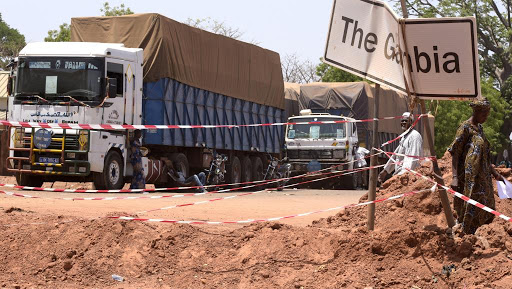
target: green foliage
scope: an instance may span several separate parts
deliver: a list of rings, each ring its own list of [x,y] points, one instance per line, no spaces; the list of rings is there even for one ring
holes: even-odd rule
[[[45,43],[46,42],[66,42],[70,41],[70,28],[69,24],[65,23],[64,23],[59,26],[59,30],[49,30],[48,32],[48,36],[44,38]]]
[[[355,82],[364,80],[360,77],[325,63],[321,62],[316,68],[316,74],[320,77],[320,81],[325,82]]]
[[[0,15],[0,68],[5,69],[9,61],[9,59],[17,55],[20,50],[26,45],[25,38],[17,29],[11,28],[8,24],[3,21],[1,14]]]
[[[441,157],[454,139],[456,131],[460,124],[471,116],[472,110],[469,106],[467,101],[440,101],[437,105],[435,123],[435,148],[437,157]],[[501,150],[503,145],[507,140],[500,130],[505,120],[512,112],[510,105],[502,98],[500,92],[493,87],[492,80],[482,80],[482,94],[488,98],[492,105],[491,112],[488,119],[484,124],[484,132],[491,145],[491,150],[494,155]]]
[[[121,5],[117,7],[110,7],[110,4],[107,2],[105,2],[100,10],[103,14],[102,16],[115,16],[130,15],[135,13],[129,8],[125,8],[125,4],[119,4]]]
[[[71,32],[70,31],[70,24],[64,23],[59,26],[59,30],[48,30],[48,36],[44,38],[44,42],[65,42],[70,41]],[[118,16],[134,14],[134,12],[129,8],[125,8],[124,3],[117,7],[110,7],[110,4],[107,2],[105,2],[100,10],[104,14],[101,16]]]

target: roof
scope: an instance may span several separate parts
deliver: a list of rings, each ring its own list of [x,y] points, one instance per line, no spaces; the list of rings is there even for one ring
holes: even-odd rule
[[[28,44],[20,51],[19,55],[20,57],[29,56],[82,56],[105,57],[109,51],[112,57],[116,57],[132,61],[136,61],[136,52],[141,52],[141,49],[123,47],[125,45],[118,43],[109,43],[87,42],[34,42]]]

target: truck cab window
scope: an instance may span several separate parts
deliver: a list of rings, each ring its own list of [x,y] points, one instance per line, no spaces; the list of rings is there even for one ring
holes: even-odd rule
[[[123,70],[123,66],[122,64],[112,63],[108,63],[107,66],[107,77],[110,78],[116,78],[117,80],[117,96],[122,98],[123,94],[124,83]]]

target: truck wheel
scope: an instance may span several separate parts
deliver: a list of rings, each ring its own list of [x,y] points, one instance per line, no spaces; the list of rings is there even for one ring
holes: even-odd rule
[[[122,159],[120,155],[117,151],[110,151],[107,155],[103,172],[103,178],[105,189],[114,190],[122,189],[124,185],[124,165]]]
[[[238,157],[234,156],[232,159],[231,163],[227,168],[227,182],[231,184],[238,183],[240,183],[242,176],[242,169],[240,161]]]
[[[253,170],[252,174],[254,182],[255,181],[258,181],[263,180],[264,173],[263,168],[263,163],[260,157],[254,157],[252,158]]]
[[[183,173],[186,179],[189,175],[189,165],[187,157],[182,153],[175,153],[171,155],[171,160],[173,163],[174,168],[178,171]]]
[[[42,186],[44,181],[43,176],[37,175],[21,174],[17,174],[16,177],[17,184],[20,186],[40,187]]]
[[[253,172],[251,160],[248,156],[244,156],[246,157],[243,157],[242,166],[242,182],[251,182],[252,180],[252,170]]]

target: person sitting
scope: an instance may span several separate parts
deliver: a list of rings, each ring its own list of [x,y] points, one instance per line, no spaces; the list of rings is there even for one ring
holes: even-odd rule
[[[195,174],[187,178],[185,177],[184,173],[180,171],[175,169],[173,164],[171,160],[166,164],[168,168],[168,175],[177,183],[181,186],[193,186],[198,187],[197,190],[201,193],[205,192],[204,186],[206,182],[206,176],[204,172],[200,172],[199,174]]]

